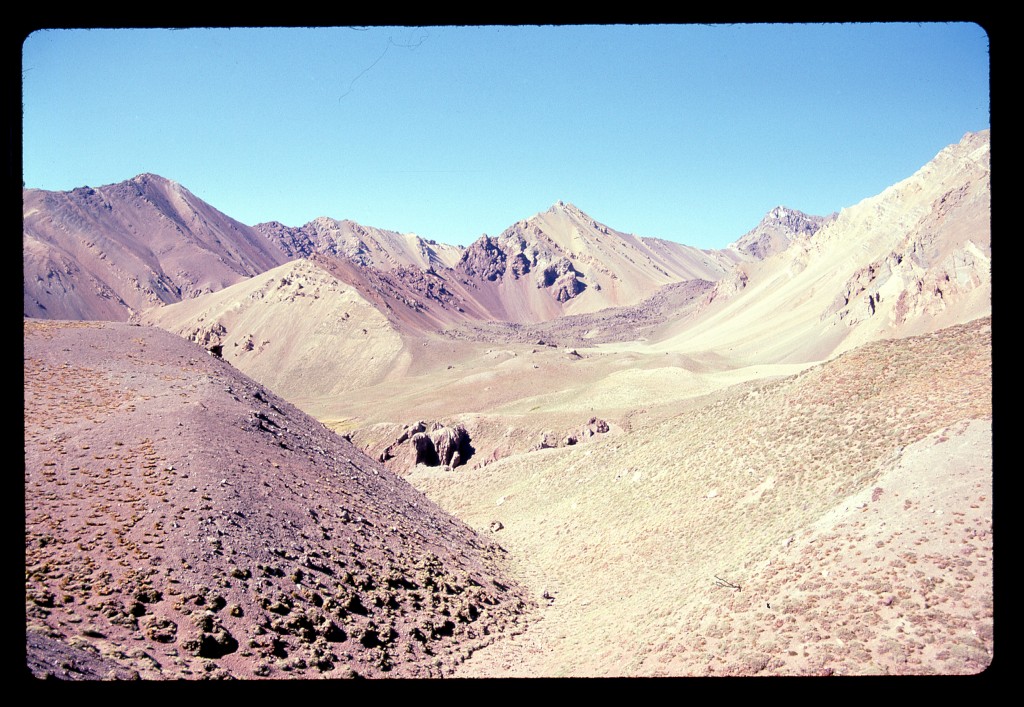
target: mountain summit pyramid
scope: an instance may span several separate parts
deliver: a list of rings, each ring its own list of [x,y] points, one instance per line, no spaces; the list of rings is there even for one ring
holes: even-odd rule
[[[23,233],[24,315],[43,318],[123,321],[149,307],[176,302],[234,284],[286,261],[284,254],[254,230],[214,209],[176,182],[151,174],[141,174],[127,181],[97,188],[83,187],[67,192],[24,190]]]

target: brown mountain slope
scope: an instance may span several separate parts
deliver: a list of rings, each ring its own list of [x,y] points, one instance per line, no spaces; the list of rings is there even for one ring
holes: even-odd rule
[[[461,248],[423,239],[411,233],[407,234],[361,225],[350,220],[337,220],[321,216],[299,228],[288,227],[278,222],[259,223],[254,228],[293,258],[308,258],[316,254],[325,254],[344,258],[364,267],[372,267],[385,271],[401,268],[429,269],[451,267],[457,262],[461,254]]]
[[[993,657],[991,396],[991,321],[983,319],[926,336],[868,344],[793,377],[724,389],[663,422],[575,446],[535,451],[454,473],[418,466],[408,478],[441,505],[479,529],[501,527],[495,536],[509,549],[519,576],[538,595],[547,592],[545,619],[524,636],[511,638],[479,653],[460,668],[459,676],[628,676],[651,675],[960,674],[983,671]]]
[[[412,337],[435,333],[449,327],[463,323],[490,320],[491,314],[477,299],[475,289],[458,278],[453,270],[445,268],[398,266],[390,270],[362,266],[349,259],[314,253],[310,260],[333,276],[355,288],[400,331]]]
[[[26,603],[29,661],[35,675],[73,676],[80,651],[90,651],[98,660],[82,663],[84,673],[136,674],[144,678],[260,677],[440,676],[505,630],[522,630],[523,594],[505,577],[501,548],[448,515],[407,484],[288,403],[197,346],[161,330],[110,323],[24,321]]]
[[[256,231],[222,214],[175,182],[144,173],[130,180],[93,189],[86,186],[69,192],[50,192],[33,189],[24,190],[23,230],[24,315],[38,318],[124,320],[147,308],[215,291],[287,261],[285,254]]]
[[[735,250],[705,251],[675,243],[623,233],[597,222],[572,204],[558,202],[548,210],[515,224],[496,237],[483,236],[465,249],[455,269],[477,292],[477,300],[498,320],[523,323],[545,321],[561,315],[592,312],[612,306],[636,304],[665,284],[694,279],[717,280],[746,256]]]

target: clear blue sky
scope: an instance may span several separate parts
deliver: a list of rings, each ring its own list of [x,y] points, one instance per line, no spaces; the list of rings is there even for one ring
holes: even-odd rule
[[[965,133],[990,127],[988,35],[976,24],[920,24],[584,26],[142,30],[48,30],[32,33],[23,45],[24,181],[27,187],[58,190],[115,183],[148,171],[178,181],[202,199],[247,225],[274,219],[295,227],[321,216],[345,219],[463,245],[565,199],[612,228],[708,248],[723,247],[757,224],[765,212],[779,204],[822,215],[851,205],[908,176]]]

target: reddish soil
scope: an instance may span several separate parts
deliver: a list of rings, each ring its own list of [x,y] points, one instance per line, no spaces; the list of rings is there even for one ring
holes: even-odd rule
[[[25,515],[27,664],[35,676],[74,677],[213,678],[403,676],[442,676],[502,632],[521,631],[528,605],[521,590],[504,574],[504,550],[440,509],[420,493],[317,422],[196,345],[160,330],[122,324],[25,321]]]

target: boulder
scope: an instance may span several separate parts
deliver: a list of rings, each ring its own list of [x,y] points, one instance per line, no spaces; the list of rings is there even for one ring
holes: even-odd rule
[[[463,425],[459,424],[452,427],[442,427],[430,434],[440,464],[449,465],[453,468],[465,463],[471,453],[469,447],[470,439],[468,433]]]
[[[433,441],[429,435],[424,432],[418,432],[412,436],[409,440],[411,447],[411,459],[413,465],[422,464],[429,466],[436,466],[440,464],[438,457]]]
[[[444,466],[453,468],[466,464],[475,451],[471,445],[469,433],[463,425],[446,426],[436,421],[428,426],[425,422],[418,422],[406,431],[412,435],[407,437],[410,447],[409,459],[411,466],[422,464],[428,466]],[[394,449],[405,441],[407,435],[404,431],[402,436],[387,451],[393,454]]]

